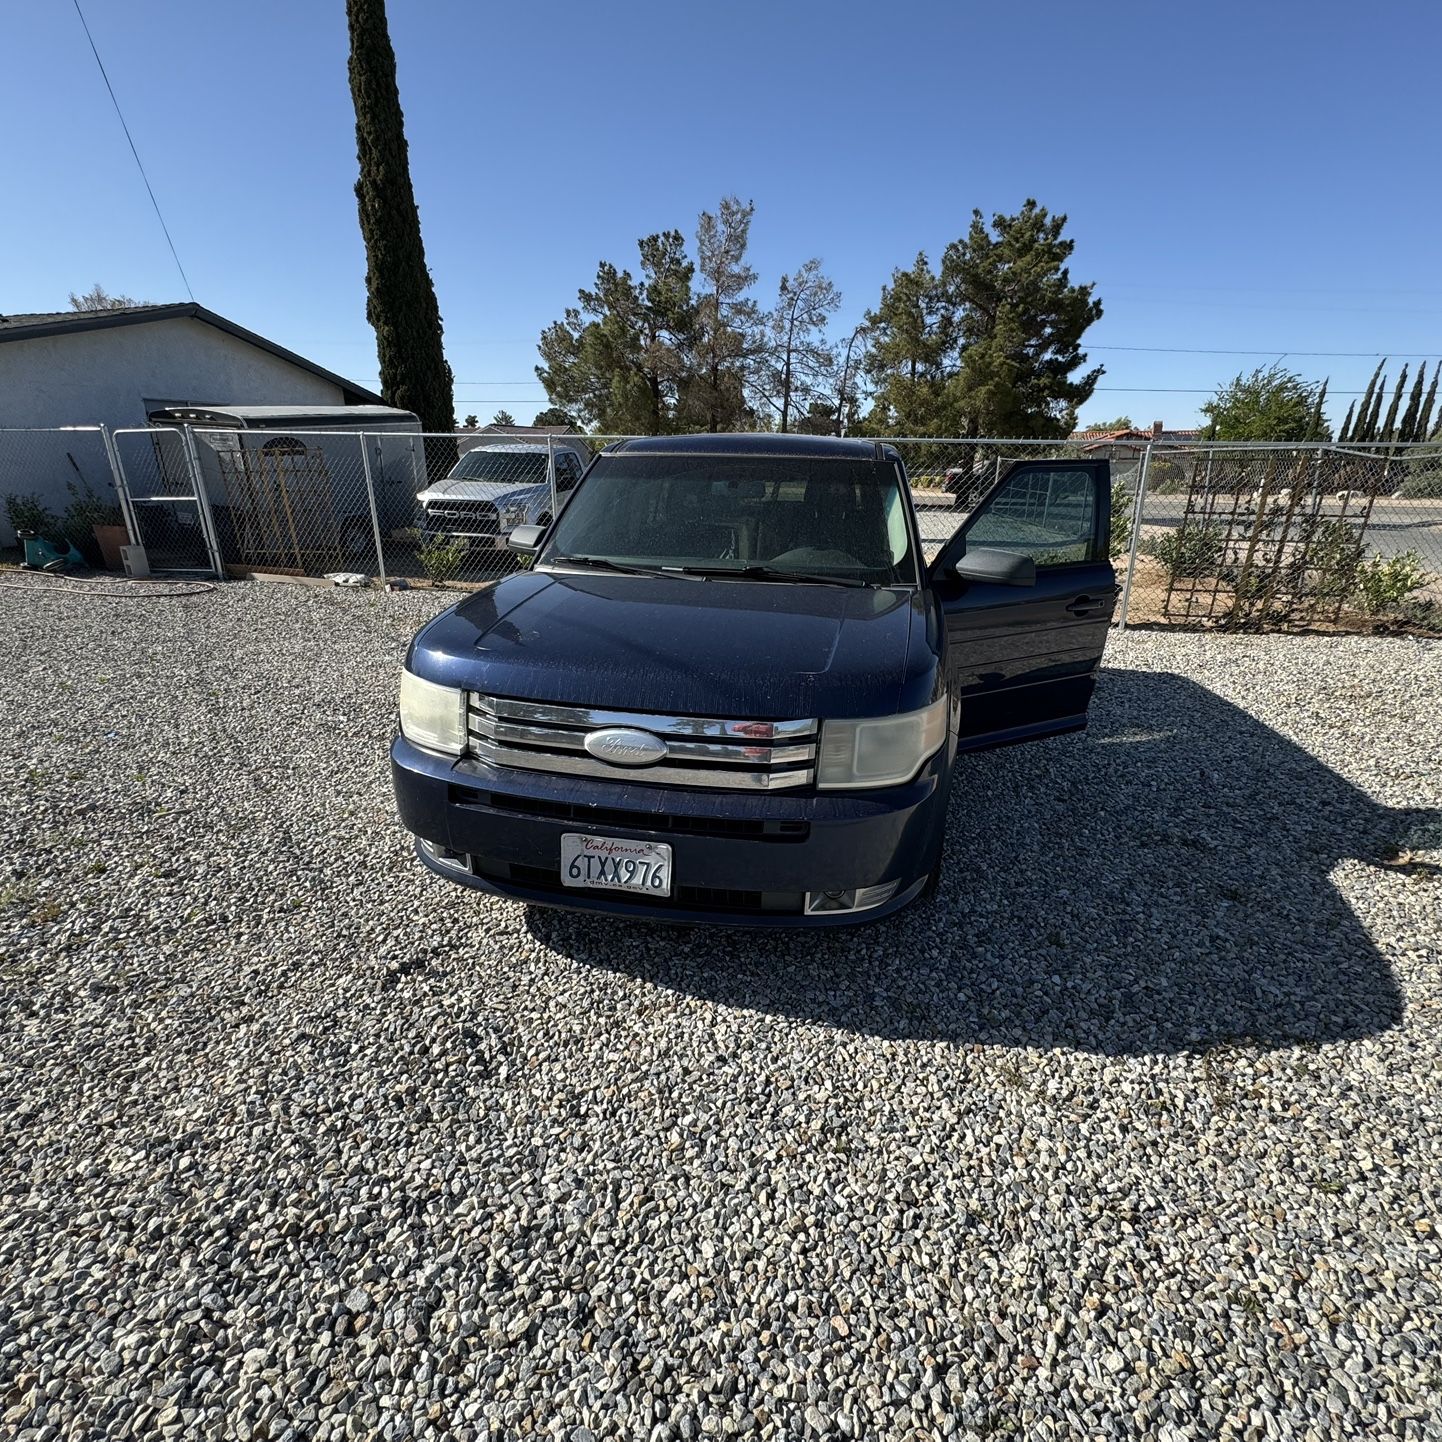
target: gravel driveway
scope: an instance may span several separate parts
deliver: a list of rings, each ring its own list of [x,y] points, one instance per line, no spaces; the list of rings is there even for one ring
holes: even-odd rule
[[[0,591],[0,998],[0,1434],[7,1438],[804,1438],[1434,1437],[1442,1376],[1439,950],[1442,946],[1442,645],[1401,639],[1208,638],[1135,633],[1113,639],[1090,734],[966,760],[956,786],[947,883],[937,904],[851,934],[698,933],[535,912],[454,889],[421,869],[392,817],[384,752],[405,638],[437,600],[237,583],[196,599],[126,601]]]

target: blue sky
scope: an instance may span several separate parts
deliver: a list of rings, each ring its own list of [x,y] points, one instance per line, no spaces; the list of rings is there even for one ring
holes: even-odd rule
[[[391,0],[391,20],[417,196],[457,386],[457,413],[530,415],[545,399],[533,376],[536,338],[607,257],[634,267],[636,238],[661,227],[693,232],[696,214],[730,191],[756,202],[752,255],[768,300],[781,272],[819,254],[844,294],[843,321],[860,317],[893,269],[963,233],[972,209],[1013,211],[1029,196],[1070,217],[1076,279],[1096,280],[1106,313],[1087,338],[1107,372],[1082,421],[1119,414],[1185,425],[1220,378],[1280,356],[1308,376],[1330,374],[1334,393],[1362,389],[1375,361],[1302,356],[1307,351],[1442,353],[1436,81],[1442,10],[1415,3],[1259,0],[1198,5],[1033,1],[1022,5],[804,0],[477,5],[456,0]],[[373,384],[377,373],[353,194],[355,158],[343,0],[88,0],[85,11],[199,301],[354,379]],[[0,227],[0,310],[55,310],[92,282],[151,301],[183,298],[183,289],[70,3],[7,6],[7,73],[0,99],[7,223]],[[1265,351],[1257,357],[1132,351],[1134,347]]]

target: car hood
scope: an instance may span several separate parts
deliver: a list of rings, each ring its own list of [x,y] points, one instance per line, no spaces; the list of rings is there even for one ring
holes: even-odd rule
[[[500,481],[483,481],[459,479],[445,479],[418,493],[417,498],[423,505],[429,501],[444,500],[493,501],[528,499],[537,492],[548,488],[543,484],[529,482],[522,484]]]
[[[890,714],[929,702],[935,677],[935,635],[924,594],[904,589],[856,589],[797,584],[527,572],[506,578],[434,620],[415,637],[408,664],[421,675],[441,683],[508,697],[635,711],[765,719]]]

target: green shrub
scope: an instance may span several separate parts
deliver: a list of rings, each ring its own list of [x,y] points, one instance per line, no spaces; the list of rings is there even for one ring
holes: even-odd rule
[[[1397,492],[1400,497],[1406,499],[1442,500],[1442,471],[1432,471],[1415,475],[1404,481]]]
[[[1435,632],[1442,632],[1442,602],[1435,600],[1418,598],[1405,600],[1398,609],[1398,618],[1408,625]]]
[[[94,526],[118,526],[123,524],[123,516],[119,504],[113,497],[105,498],[86,481],[80,485],[70,482],[68,488],[71,500],[63,516],[63,528],[67,537],[78,544],[82,541],[93,541]]]
[[[42,535],[55,535],[59,529],[59,522],[55,515],[45,507],[34,493],[18,493],[5,497],[5,508],[8,521],[15,531],[30,531]]]
[[[1151,543],[1149,549],[1167,571],[1170,578],[1195,577],[1215,574],[1222,560],[1224,545],[1224,533],[1218,525],[1184,525]]]
[[[1129,551],[1135,498],[1127,486],[1121,482],[1115,482],[1112,487],[1110,506],[1110,534],[1109,555],[1113,560]]]
[[[1370,616],[1378,616],[1399,610],[1409,595],[1428,584],[1432,578],[1423,566],[1420,554],[1413,549],[1391,557],[1372,556],[1357,566],[1355,576],[1355,595],[1362,609]]]
[[[459,574],[467,554],[467,543],[461,539],[449,540],[438,536],[422,543],[418,550],[418,556],[424,570],[433,583],[440,584],[455,579]]]
[[[1302,565],[1306,573],[1305,579],[1306,589],[1323,596],[1346,597],[1355,587],[1357,570],[1361,556],[1361,531],[1341,519],[1317,517],[1305,524],[1303,531]]]
[[[1154,455],[1148,469],[1148,494],[1178,494],[1189,490],[1189,480],[1185,466],[1175,458]]]

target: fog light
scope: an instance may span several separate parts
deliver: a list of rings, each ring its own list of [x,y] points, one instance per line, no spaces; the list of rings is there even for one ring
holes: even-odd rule
[[[884,903],[895,893],[899,885],[898,880],[868,887],[807,893],[805,912],[809,915],[858,911],[874,908]]]
[[[471,870],[470,857],[467,855],[419,837],[417,843],[421,851],[433,861],[447,869],[469,874]]]

